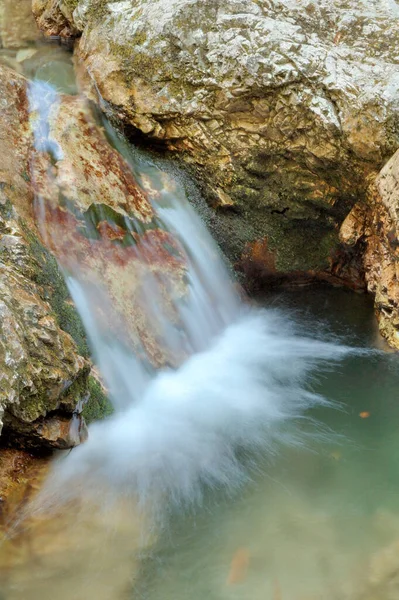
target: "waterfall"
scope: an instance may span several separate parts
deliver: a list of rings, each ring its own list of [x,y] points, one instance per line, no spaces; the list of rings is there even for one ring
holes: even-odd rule
[[[347,348],[302,335],[287,315],[275,310],[259,310],[241,300],[213,240],[185,197],[184,186],[148,159],[136,164],[133,156],[119,159],[135,178],[142,212],[135,216],[131,210],[105,206],[101,198],[91,197],[89,204],[77,206],[83,196],[70,177],[67,187],[62,175],[68,158],[46,122],[61,103],[48,84],[31,83],[30,100],[35,127],[38,158],[32,169],[37,182],[46,170],[47,186],[38,187],[35,201],[37,221],[46,244],[56,253],[73,299],[86,328],[94,358],[99,367],[115,407],[115,415],[90,427],[88,441],[56,464],[49,485],[64,497],[73,497],[85,489],[97,496],[98,490],[133,495],[145,504],[148,499],[181,505],[199,501],[208,487],[232,489],[248,479],[247,463],[256,455],[277,452],[279,443],[300,443],[301,437],[288,432],[287,423],[303,419],[308,409],[329,402],[308,390],[313,372],[347,354]],[[44,151],[49,153],[59,175],[41,167]],[[47,190],[56,186],[59,191],[53,196]]]

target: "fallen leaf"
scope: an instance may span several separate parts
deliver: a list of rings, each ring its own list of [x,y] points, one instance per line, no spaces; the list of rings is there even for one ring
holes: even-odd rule
[[[230,571],[227,580],[227,585],[230,585],[242,582],[246,577],[249,564],[249,552],[247,548],[241,547],[235,553],[232,559],[230,567]]]
[[[362,411],[364,412],[360,412],[359,415],[362,419],[365,419],[369,417],[370,416],[370,412],[366,411]]]

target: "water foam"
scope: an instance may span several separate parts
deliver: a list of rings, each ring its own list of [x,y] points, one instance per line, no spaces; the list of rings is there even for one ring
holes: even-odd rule
[[[299,336],[285,316],[274,311],[255,310],[243,315],[226,329],[208,350],[193,355],[178,370],[161,373],[151,382],[141,400],[108,420],[92,425],[88,442],[74,450],[66,460],[57,464],[52,486],[68,496],[68,481],[70,495],[91,490],[107,489],[137,497],[142,504],[159,501],[181,505],[200,501],[204,487],[232,490],[247,480],[248,470],[243,455],[254,458],[265,453],[273,454],[282,442],[296,443],[300,439],[287,431],[287,423],[303,417],[305,411],[314,406],[326,405],[329,401],[305,389],[313,370],[341,358],[348,351],[343,347]]]

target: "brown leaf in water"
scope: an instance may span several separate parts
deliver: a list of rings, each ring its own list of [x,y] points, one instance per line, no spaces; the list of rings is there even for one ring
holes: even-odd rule
[[[250,558],[248,548],[242,547],[237,549],[237,550],[233,556],[230,567],[230,571],[227,580],[227,585],[237,584],[245,580],[247,573]]]
[[[359,415],[362,419],[366,419],[366,418],[370,417],[370,412],[366,411],[362,411],[364,412],[360,412]]]

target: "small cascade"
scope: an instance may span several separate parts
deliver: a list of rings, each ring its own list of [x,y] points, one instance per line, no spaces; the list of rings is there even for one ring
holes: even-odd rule
[[[184,186],[149,160],[137,161],[124,142],[124,156],[108,145],[110,135],[118,146],[117,134],[107,124],[108,138],[93,120],[79,98],[61,97],[47,84],[33,82],[30,89],[32,119],[36,133],[36,157],[31,166],[36,189],[36,216],[43,238],[59,259],[74,301],[84,323],[92,349],[116,409],[114,417],[92,426],[88,441],[57,466],[49,485],[64,497],[90,490],[96,495],[99,488],[137,496],[141,502],[164,500],[183,505],[200,499],[206,486],[232,489],[247,479],[246,462],[258,453],[274,452],[278,442],[298,443],[296,436],[287,432],[287,423],[303,416],[308,408],[328,403],[325,399],[308,391],[307,384],[313,370],[343,357],[348,349],[300,335],[286,316],[274,311],[251,309],[241,301],[212,239],[185,197]],[[87,153],[87,144],[95,145],[107,159],[112,189],[100,188],[101,196],[93,189],[96,163]],[[81,113],[82,133],[68,125],[68,115],[72,102]],[[76,155],[70,150],[70,138],[75,136]]]

